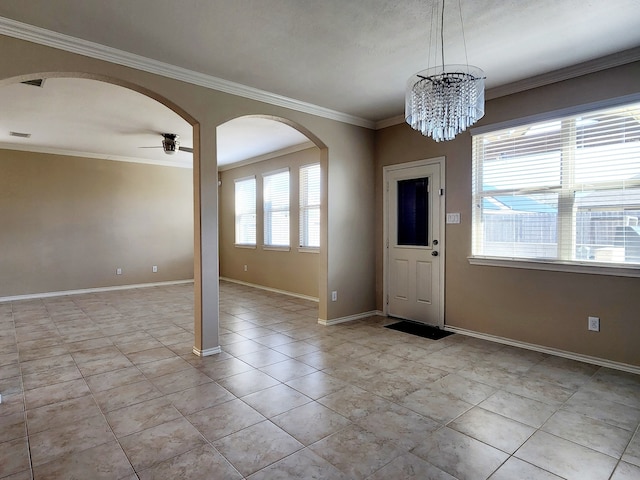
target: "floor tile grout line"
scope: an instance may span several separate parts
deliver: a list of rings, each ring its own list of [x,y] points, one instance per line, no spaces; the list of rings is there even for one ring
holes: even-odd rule
[[[578,387],[578,389],[573,391],[573,392],[572,396],[566,399],[561,406],[555,406],[554,404],[553,408],[555,409],[554,412],[558,412],[569,400],[576,392],[580,390],[581,387]],[[544,424],[537,428],[539,429],[535,430],[538,431],[547,423],[545,422]],[[277,379],[274,379],[281,384],[287,384]],[[523,373],[522,371],[520,374],[521,377],[525,375],[524,371]],[[474,404],[472,408],[473,408],[479,405],[480,404]],[[591,377],[595,376],[597,371],[593,373]],[[320,399],[311,399],[316,402]],[[466,412],[462,412],[458,417],[464,414]],[[251,367],[255,370],[256,370],[260,371],[254,367]],[[175,351],[177,357],[178,356],[180,356]],[[542,362],[544,360],[540,360],[538,363]],[[633,438],[633,434],[631,438],[630,443]],[[297,357],[289,357],[294,359]],[[144,377],[147,378],[146,375],[143,374]],[[547,382],[547,383],[551,383],[556,384],[552,382]],[[397,404],[397,402],[394,401],[392,402]],[[318,371],[324,371],[319,369],[318,369]],[[620,460],[618,460],[618,465],[620,462]],[[271,347],[266,347],[269,348],[274,349]],[[237,356],[232,358],[236,358],[237,360]],[[452,421],[456,420],[454,419],[450,420]],[[529,398],[525,396],[524,398]],[[311,338],[309,337],[304,337],[307,338]],[[383,398],[385,397],[381,397],[379,398]],[[287,356],[289,355],[284,354]],[[217,383],[216,381],[213,382]],[[302,392],[301,392],[301,393],[305,394]],[[527,441],[523,442],[526,443],[526,442]],[[265,373],[267,372],[262,372]],[[23,395],[24,397],[24,392]],[[324,397],[319,397],[322,398]],[[270,418],[269,420],[271,421]],[[637,432],[637,427],[636,430]],[[273,378],[275,378],[274,376]],[[587,446],[586,448],[588,448]],[[511,456],[513,456],[512,454]],[[509,458],[511,458],[510,456]],[[75,362],[75,359],[74,360]],[[84,376],[83,377],[84,379]],[[547,420],[548,422],[548,419]],[[628,448],[628,445],[627,446]]]
[[[34,468],[31,450],[31,439],[29,433],[27,417],[27,412],[26,395],[24,385],[24,376],[22,372],[22,367],[20,359],[20,353],[15,323],[15,314],[13,302],[10,302],[12,313],[12,317],[14,325],[14,339],[16,347],[19,374],[20,376],[20,385],[22,401],[24,425],[24,430],[26,437],[27,451],[29,467],[31,478],[34,478]]]
[[[632,442],[636,436],[640,435],[640,424],[639,424],[635,431],[632,434],[630,438],[622,452],[619,459],[618,458],[615,466],[609,478],[610,479],[612,478],[621,462],[624,462],[623,458],[625,454]]]

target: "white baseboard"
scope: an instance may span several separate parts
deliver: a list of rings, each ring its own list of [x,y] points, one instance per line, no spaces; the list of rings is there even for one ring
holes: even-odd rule
[[[373,316],[384,316],[382,312],[378,311],[369,311],[371,312],[366,312],[338,318],[329,320],[318,319],[318,324],[325,326],[329,326],[343,323],[361,319]]]
[[[526,349],[592,364],[636,374],[640,374],[640,366],[628,364],[571,352],[553,348],[519,341],[506,338],[478,332],[457,327],[445,326],[444,330],[498,343]]]
[[[196,355],[200,357],[204,357],[213,355],[221,353],[222,351],[220,346],[207,349],[203,350],[201,350],[194,346],[192,352]]]
[[[142,288],[183,284],[195,282],[191,279],[189,280],[170,281],[151,283],[122,285],[118,286],[100,287],[83,289],[62,291],[48,292],[29,294],[4,297],[0,297],[0,303],[4,302],[26,300],[53,297],[94,293]]]
[[[310,301],[319,302],[318,298],[296,293],[273,288],[257,284],[250,283],[242,281],[235,279],[224,277],[220,277],[220,280],[238,284],[272,292],[286,295]]]

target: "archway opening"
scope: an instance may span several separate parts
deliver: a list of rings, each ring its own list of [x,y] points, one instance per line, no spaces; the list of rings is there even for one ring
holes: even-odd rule
[[[217,128],[217,150],[219,181],[219,251],[221,279],[274,291],[322,303],[327,298],[323,280],[327,276],[324,255],[326,248],[326,207],[327,149],[320,140],[301,126],[283,118],[260,115],[251,115],[232,119]]]

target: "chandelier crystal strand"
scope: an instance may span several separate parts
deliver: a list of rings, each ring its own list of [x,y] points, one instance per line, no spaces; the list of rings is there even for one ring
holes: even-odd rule
[[[424,135],[432,137],[436,142],[453,139],[456,135],[465,130],[484,115],[484,74],[482,70],[476,67],[464,65],[449,65],[435,67],[418,73],[410,78],[407,85],[406,108],[405,115],[407,123]]]
[[[442,65],[419,72],[408,79],[405,100],[405,119],[412,128],[420,131],[423,135],[432,137],[436,142],[450,140],[473,124],[484,115],[484,72],[479,68],[468,65],[444,65],[444,0],[440,14],[440,30]],[[463,25],[461,25],[466,60],[466,44]],[[432,30],[430,36],[434,33],[434,10],[432,10]],[[460,20],[462,24],[462,12],[460,8]]]

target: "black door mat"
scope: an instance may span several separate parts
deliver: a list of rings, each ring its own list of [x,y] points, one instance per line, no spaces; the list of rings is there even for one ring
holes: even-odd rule
[[[449,332],[435,327],[414,322],[404,321],[400,321],[400,322],[389,325],[385,327],[391,329],[433,340],[439,340],[455,333],[453,332]]]

